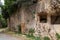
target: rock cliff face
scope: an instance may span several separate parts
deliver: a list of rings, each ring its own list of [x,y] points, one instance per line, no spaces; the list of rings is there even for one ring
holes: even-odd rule
[[[60,13],[58,13],[60,9],[59,10],[59,5],[57,4],[59,4],[57,0],[39,0],[37,4],[35,17],[36,25],[35,30],[37,35],[39,35],[39,33],[42,37],[47,36],[48,36],[52,39],[50,40],[56,40],[56,36],[54,35],[56,35],[56,31],[54,29],[53,25],[51,25],[51,20],[52,22],[51,17],[51,16],[59,14]],[[44,17],[42,20],[45,20],[47,17],[47,22],[45,23],[46,22],[42,23],[41,23],[40,19],[41,21],[41,16],[42,14],[43,16],[46,15],[48,16],[44,19]],[[57,11],[57,9],[58,9],[58,10]]]
[[[51,25],[51,21],[53,21],[51,20],[51,16],[59,14],[60,15],[59,11],[60,11],[59,7],[60,8],[60,3],[59,3],[60,1],[59,0],[38,0],[38,2],[35,4],[28,7],[26,7],[27,8],[23,7],[19,9],[15,12],[15,14],[12,15],[10,18],[9,22],[8,22],[8,25],[11,28],[11,30],[18,31],[18,27],[17,27],[19,25],[21,26],[21,30],[23,34],[23,32],[25,32],[31,28],[35,28],[35,35],[37,36],[37,35],[40,35],[41,37],[47,36],[50,37],[51,40],[56,40],[56,37],[55,34],[56,34],[56,31],[54,29],[53,25]],[[46,17],[44,18],[44,17],[41,17],[41,14],[43,16],[46,15]],[[43,21],[48,21],[43,23],[41,21],[43,20]],[[60,19],[57,19],[60,20]],[[46,19],[46,20],[45,19]]]
[[[36,5],[33,5],[26,8],[21,8],[17,10],[14,14],[11,15],[10,17],[10,19],[8,19],[8,25],[10,29],[14,31],[18,31],[17,27],[18,28],[18,25],[20,25],[21,26],[21,31],[24,30],[24,32],[27,31],[28,29],[30,29],[30,28],[34,28],[34,25],[35,25],[35,9],[36,9]],[[24,25],[24,26],[23,25]],[[23,26],[23,27],[22,27]]]

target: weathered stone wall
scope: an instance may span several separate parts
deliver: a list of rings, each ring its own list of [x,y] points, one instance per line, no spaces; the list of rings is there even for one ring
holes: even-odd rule
[[[18,27],[17,29],[18,25],[20,25],[21,21],[21,18],[19,13],[21,12],[19,11],[16,12],[10,16],[10,18],[8,20],[8,25],[9,29],[11,29],[13,31],[18,31]]]
[[[35,32],[39,35],[43,36],[43,37],[47,35],[51,37],[50,38],[53,40],[56,40],[55,34],[56,34],[55,30],[53,29],[53,25],[51,25],[51,14],[49,13],[52,13],[51,9],[52,11],[50,3],[52,1],[48,0],[43,0],[41,1],[40,1],[36,4],[38,5],[33,5],[29,7],[25,8],[25,6],[23,9],[23,7],[17,11],[16,12],[16,13],[11,16],[10,19],[10,26],[12,30],[16,30],[17,32],[17,25],[18,25],[22,24],[21,25],[22,32],[26,32],[29,28],[35,28]],[[45,13],[43,12],[47,13],[47,23],[46,24],[42,23],[39,22],[38,12],[39,13],[41,13],[41,12]],[[37,7],[36,8],[36,6],[37,6]],[[13,29],[14,28],[16,29]]]
[[[60,34],[60,24],[56,24],[54,25],[53,25],[56,32]]]
[[[26,31],[30,28],[34,28],[35,22],[35,9],[36,5],[32,5],[32,6],[26,8],[22,8],[18,10],[13,14],[10,16],[10,20],[8,24],[9,28],[11,28],[11,30],[16,31],[18,31],[18,27],[17,26],[22,24],[22,27],[24,22],[25,26],[25,30],[23,31]],[[24,27],[21,28],[24,29]],[[10,26],[9,27],[9,25],[10,25]]]
[[[34,28],[35,22],[35,13],[36,7],[35,9],[36,5],[32,5],[32,6],[25,8],[23,14],[24,12],[24,17],[25,27],[25,29],[26,27],[25,32],[29,30],[30,28]],[[22,16],[22,15],[21,14],[21,16]]]

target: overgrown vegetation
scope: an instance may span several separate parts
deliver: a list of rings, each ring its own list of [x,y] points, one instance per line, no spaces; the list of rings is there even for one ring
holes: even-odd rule
[[[41,38],[40,37],[36,37],[32,35],[28,34],[26,34],[27,38],[29,38],[33,40],[41,40]]]
[[[18,33],[21,33],[21,25],[18,25]]]
[[[11,15],[16,11],[17,11],[18,8],[30,6],[36,3],[38,1],[36,0],[17,0],[19,1],[15,0],[3,0],[5,1],[5,5],[1,7],[2,9],[2,13],[5,19],[6,18],[7,18]]]
[[[0,15],[0,21],[2,25],[2,27],[6,27],[7,25],[6,21],[8,20],[4,20],[10,17],[12,13],[15,13],[13,12],[17,11],[17,9],[23,6],[24,7],[30,6],[37,2],[37,0],[33,1],[35,0],[18,0],[20,1],[12,0],[3,0],[5,1],[5,5],[1,6],[2,10],[2,15]],[[34,29],[30,28],[32,29],[30,29],[28,34],[26,34],[26,36],[35,40],[41,40],[41,38],[40,37],[36,37],[33,35],[34,31]],[[58,4],[60,4],[60,2],[58,0],[57,2],[59,3],[57,4],[58,3],[54,4],[53,5],[54,11],[55,9],[57,14],[58,13],[59,14],[60,13],[59,9],[60,11],[60,6]],[[16,26],[18,27],[18,32],[16,33],[21,33],[21,26],[20,25]],[[56,34],[57,40],[60,40],[60,36],[57,32]],[[49,37],[45,37],[42,39],[46,40],[50,40],[50,38]],[[56,10],[57,8],[59,10]],[[35,13],[35,11],[32,12]],[[35,16],[32,17],[35,18]],[[5,19],[3,19],[4,16]],[[28,22],[30,21],[28,20],[27,20]],[[58,16],[57,17],[58,19]],[[55,19],[55,21],[56,21],[56,20]]]
[[[36,37],[32,34],[35,32],[34,29],[30,28],[29,31],[29,33],[25,35],[27,36],[27,37],[32,39],[33,40],[41,40],[41,38],[40,37]]]
[[[60,40],[60,36],[57,32],[56,34],[57,40]]]
[[[15,33],[17,34],[21,34],[21,25],[17,25],[17,28],[13,27],[15,28]]]
[[[36,37],[32,34],[35,32],[34,29],[30,28],[32,29],[30,29],[28,34],[26,34],[27,37],[32,39],[33,40],[42,40],[40,35],[40,37]],[[47,36],[46,36],[42,39],[45,40],[49,40],[51,39]]]
[[[18,9],[22,7],[28,7],[38,2],[36,1],[38,0],[17,0],[19,1],[15,0],[4,0],[4,5],[1,6],[2,10],[2,16],[4,17],[1,17],[6,19],[1,20],[3,27],[6,27],[7,25],[7,21],[6,23],[8,17],[9,19],[10,17],[13,13],[17,11],[17,9]],[[4,20],[4,21],[3,22],[3,20]]]
[[[35,40],[41,40],[41,38],[39,37],[35,37]]]
[[[30,28],[29,31],[29,33],[25,36],[30,37],[34,37],[33,34],[35,32],[34,29]]]
[[[50,39],[47,35],[46,37],[45,35],[44,40],[50,40]]]
[[[33,28],[30,28],[29,31],[29,33],[33,34],[35,32]]]
[[[0,27],[0,28],[4,28],[7,27],[7,22],[0,13],[0,25],[2,25],[2,27]]]
[[[4,0],[4,4],[5,5],[1,6],[2,10],[2,14],[5,19],[9,17],[11,13],[12,11],[13,13],[13,9],[11,8],[14,8],[15,11],[15,7],[16,6],[12,7],[12,4],[17,0]]]

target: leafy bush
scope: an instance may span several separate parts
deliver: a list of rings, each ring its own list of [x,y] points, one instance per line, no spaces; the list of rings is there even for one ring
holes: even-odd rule
[[[29,31],[29,33],[34,33],[34,29],[30,28]]]
[[[1,29],[2,28],[8,27],[7,26],[7,20],[3,18],[3,16],[4,15],[0,14],[0,22],[1,24],[0,25],[2,25]]]
[[[28,34],[27,35],[26,34],[27,38],[31,38],[33,40],[33,39],[36,40],[41,40],[41,38],[40,37],[36,37],[32,35]]]
[[[17,25],[18,29],[19,30],[15,33],[19,33],[20,35],[21,31],[21,25]]]
[[[32,34],[35,32],[33,28],[31,28],[30,27],[29,32],[30,33],[26,34],[27,37],[32,39],[33,40],[41,40],[41,38],[40,37],[36,37]]]
[[[29,38],[30,38],[34,39],[35,37],[33,35],[27,34],[25,35]]]
[[[1,22],[2,24],[2,28],[3,28],[7,27],[7,23],[6,20],[2,20]]]
[[[28,35],[31,37],[33,37],[34,29],[30,28],[29,31]]]
[[[29,33],[25,35],[29,38],[35,39],[33,38],[35,38],[33,34],[34,33],[34,29],[30,28],[29,31]]]
[[[44,36],[44,40],[50,40],[50,38],[46,36],[45,38]]]
[[[41,40],[41,38],[39,37],[35,37],[35,40]]]
[[[56,34],[57,40],[59,40],[60,38],[60,36],[57,32]]]

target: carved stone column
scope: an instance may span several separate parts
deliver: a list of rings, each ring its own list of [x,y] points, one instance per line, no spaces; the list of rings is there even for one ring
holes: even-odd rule
[[[49,26],[48,31],[49,37],[50,35],[51,40],[57,40],[56,37],[56,32],[53,25],[51,23],[51,15],[49,13],[47,16],[47,22]]]
[[[51,24],[51,15],[49,14],[47,14],[47,23],[50,24]]]

